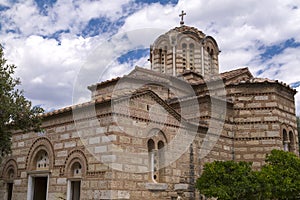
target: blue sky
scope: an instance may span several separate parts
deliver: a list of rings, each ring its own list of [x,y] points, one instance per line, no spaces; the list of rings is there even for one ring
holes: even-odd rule
[[[205,33],[214,37],[222,51],[219,58],[221,72],[247,66],[255,76],[264,77],[284,81],[300,91],[300,0],[272,0],[256,1],[246,0],[238,3],[234,0],[172,0],[168,1],[146,0],[52,0],[0,0],[0,43],[4,46],[5,56],[9,62],[18,65],[16,75],[22,79],[22,87],[25,91],[26,96],[36,104],[41,105],[48,110],[71,105],[74,85],[82,68],[91,54],[112,37],[121,33],[137,30],[154,31],[158,35],[180,24],[178,15],[183,9],[187,14],[185,18],[185,25],[197,27]],[[112,59],[111,66],[102,74],[98,76],[99,81],[128,73],[136,65],[149,67],[148,56],[149,45],[153,42],[153,37],[146,37],[142,34],[137,34],[137,39],[143,40],[143,45],[116,56],[108,50],[105,55]],[[297,107],[297,113],[300,114],[300,97],[298,93],[296,97]],[[87,84],[95,82],[95,80],[90,80]],[[99,63],[106,58],[99,58]]]

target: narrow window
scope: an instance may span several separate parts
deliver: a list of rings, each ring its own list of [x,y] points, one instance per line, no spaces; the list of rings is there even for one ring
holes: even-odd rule
[[[288,137],[287,133],[285,129],[283,129],[283,145],[284,149],[283,147],[284,151],[289,151],[289,144]]]
[[[165,157],[164,151],[165,151],[164,147],[164,143],[163,141],[159,141],[158,144],[158,149],[159,165],[159,176],[160,180],[158,181],[163,182],[164,173]]]
[[[294,136],[292,131],[290,131],[289,134],[289,151],[292,152],[294,151]]]
[[[151,139],[149,140],[148,141],[148,147],[149,163],[150,175],[150,179],[155,182],[156,182],[157,178],[158,178],[157,173],[157,161],[155,149],[155,144],[153,140]]]
[[[189,62],[189,69],[192,70],[194,69],[194,44],[190,43],[192,44],[189,44],[189,52],[188,56]]]
[[[185,70],[187,65],[186,59],[187,61],[187,46],[184,42],[182,45],[182,63]]]

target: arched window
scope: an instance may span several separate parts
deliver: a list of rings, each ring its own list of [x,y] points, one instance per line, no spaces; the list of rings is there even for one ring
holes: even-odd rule
[[[157,171],[159,167],[158,166],[157,152],[156,152],[155,148],[155,144],[153,140],[151,139],[149,139],[148,142],[148,149],[149,163],[150,179],[154,182],[156,182],[158,178],[158,173]]]
[[[68,188],[68,200],[80,200],[81,188],[82,167],[81,163],[79,161],[75,161],[71,166],[70,173],[69,171]]]
[[[284,128],[283,131],[283,147],[284,151],[289,151],[289,142],[287,132]]]
[[[294,152],[295,148],[295,142],[294,135],[292,131],[290,131],[289,134],[289,150],[290,152]]]
[[[189,65],[189,69],[192,70],[194,69],[194,44],[192,43],[190,44],[189,45],[189,52],[188,57]]]
[[[13,196],[14,181],[17,176],[17,164],[15,160],[13,159],[9,159],[4,166],[4,168],[2,170],[2,176],[4,180],[3,185],[3,186],[6,185],[6,194],[7,198],[5,199],[11,200]]]
[[[213,74],[214,73],[213,69],[214,70],[213,60],[214,52],[212,48],[209,53],[210,63],[211,64],[209,64],[211,68],[210,69],[211,73]]]
[[[165,145],[167,144],[167,140],[164,134],[161,130],[155,129],[153,129],[150,133],[151,137],[147,142],[148,151],[149,163],[149,180],[155,183],[164,181],[165,171],[164,166],[165,168]]]
[[[187,45],[188,44],[184,43],[182,45],[182,63],[184,71],[186,68],[187,70]]]
[[[74,177],[78,177],[79,175],[79,178],[82,174],[82,167],[80,163],[79,162],[75,162],[72,166],[71,169],[73,173],[72,176]]]
[[[165,154],[164,143],[163,141],[159,141],[158,144],[158,151],[159,167],[159,176],[160,174],[159,179],[160,177],[159,181],[161,182],[163,181],[162,179],[165,173],[164,164],[165,166]]]
[[[49,160],[48,153],[44,150],[42,150],[38,152],[35,159],[36,164],[35,167],[36,165],[36,170],[48,170],[49,168]]]

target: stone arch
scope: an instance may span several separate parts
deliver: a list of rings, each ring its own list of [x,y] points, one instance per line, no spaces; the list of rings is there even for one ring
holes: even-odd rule
[[[154,141],[156,144],[155,148],[157,148],[157,145],[158,141],[163,141],[166,145],[168,142],[168,140],[165,134],[162,130],[155,128],[153,129],[151,129],[148,134],[148,138],[154,140]]]
[[[1,176],[4,180],[8,181],[12,181],[13,179],[17,178],[18,174],[18,168],[16,160],[12,158],[9,158],[5,163],[5,164],[3,168]]]
[[[280,128],[281,132],[281,134],[280,135],[282,139],[283,137],[283,130],[286,130],[288,133],[288,126],[285,124],[281,124],[281,130]]]
[[[81,168],[81,175],[82,177],[85,176],[88,170],[88,164],[87,159],[85,155],[81,150],[77,149],[72,151],[68,154],[68,155],[65,161],[64,165],[65,167],[64,172],[68,177],[72,177],[73,175],[73,170],[74,166],[76,163],[80,164]]]
[[[53,169],[54,165],[54,159],[55,161],[54,153],[54,149],[52,144],[49,139],[45,137],[41,137],[34,141],[28,153],[26,161],[26,169],[30,171],[35,169],[35,165],[34,163],[37,156],[41,151],[43,151],[47,152],[49,160],[49,169]]]
[[[203,42],[206,47],[210,47],[210,49],[213,49],[214,55],[218,56],[218,55],[220,52],[219,48],[217,44],[217,43],[214,38],[210,36],[206,36],[203,41]]]
[[[295,136],[295,130],[290,126],[285,124],[281,124],[281,131],[280,135],[283,143],[283,149],[286,151],[295,152],[296,148],[296,144],[297,138]]]

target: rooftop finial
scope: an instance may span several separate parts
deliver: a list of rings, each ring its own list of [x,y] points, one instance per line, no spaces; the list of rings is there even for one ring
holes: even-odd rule
[[[186,16],[186,13],[182,10],[181,14],[178,16],[181,17],[180,25],[182,25],[180,26],[184,25],[184,23],[183,18],[185,14]]]

